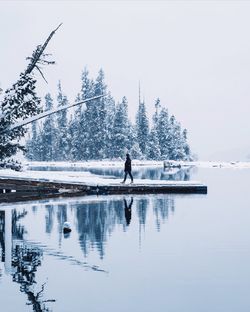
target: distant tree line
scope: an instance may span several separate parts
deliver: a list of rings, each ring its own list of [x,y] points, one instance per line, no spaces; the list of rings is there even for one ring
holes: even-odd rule
[[[46,117],[43,123],[34,122],[32,125],[32,132],[26,143],[26,155],[28,159],[39,161],[75,161],[96,159],[111,159],[124,158],[124,153],[129,152],[134,159],[170,160],[191,160],[191,155],[190,148],[187,141],[187,129],[182,130],[180,124],[173,115],[169,116],[168,110],[162,106],[158,98],[155,103],[155,111],[152,121],[152,126],[150,127],[145,105],[144,101],[139,100],[135,124],[130,121],[128,115],[128,102],[125,95],[120,102],[116,103],[107,88],[104,77],[104,73],[102,69],[99,70],[96,80],[89,78],[89,71],[85,68],[81,77],[81,89],[75,100],[80,101],[95,96],[105,94],[108,96],[85,103],[86,107],[79,106],[72,112],[62,111],[50,116]],[[62,106],[68,104],[67,96],[62,91],[61,83],[59,82],[58,87],[57,106]],[[44,110],[49,110],[55,107],[55,101],[49,93],[45,97],[45,105]]]

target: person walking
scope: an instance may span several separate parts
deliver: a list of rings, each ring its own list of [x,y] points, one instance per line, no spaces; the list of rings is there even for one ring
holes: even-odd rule
[[[128,173],[129,174],[131,181],[131,185],[133,182],[133,177],[131,171],[132,171],[131,160],[130,156],[127,152],[126,156],[126,160],[125,162],[124,173],[125,171],[124,180],[120,183],[125,183]]]

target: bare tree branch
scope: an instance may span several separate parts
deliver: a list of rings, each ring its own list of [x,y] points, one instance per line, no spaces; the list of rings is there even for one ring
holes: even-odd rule
[[[38,47],[36,52],[34,56],[34,58],[32,58],[32,60],[25,72],[25,76],[27,74],[30,74],[35,67],[36,64],[39,60],[47,46],[49,42],[55,33],[59,28],[62,24],[62,22],[56,29],[52,31],[47,39],[43,45]]]
[[[36,65],[35,66],[35,67],[40,73],[42,77],[45,81],[47,83],[48,85],[48,83],[43,74],[39,67]]]

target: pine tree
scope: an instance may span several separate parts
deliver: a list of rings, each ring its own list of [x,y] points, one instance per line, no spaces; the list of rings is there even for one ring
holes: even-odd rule
[[[81,149],[82,153],[81,157],[86,157],[89,159],[97,159],[99,156],[99,152],[94,140],[98,140],[99,125],[97,128],[95,123],[99,124],[99,109],[97,105],[95,100],[90,102],[86,103],[86,108],[83,114],[81,114],[81,119],[80,126],[81,130],[84,134],[84,141]],[[95,85],[94,81],[89,79],[87,69],[85,68],[82,74],[82,84],[81,93],[82,99],[87,99],[85,98],[91,97],[95,95]],[[85,156],[83,156],[83,148],[85,151]],[[85,132],[86,129],[86,134]]]
[[[68,141],[70,153],[70,159],[73,160],[81,160],[80,155],[81,157],[80,150],[81,140],[80,136],[81,132],[80,125],[81,113],[82,109],[79,105],[75,110],[73,115],[71,115],[71,119],[69,122],[68,132],[70,140]],[[78,94],[75,101],[78,102],[81,100],[80,94]]]
[[[77,159],[81,160],[84,159],[89,159],[93,158],[93,146],[94,142],[93,140],[92,133],[95,124],[94,120],[96,117],[96,111],[97,109],[94,101],[86,102],[86,108],[83,112],[82,109],[79,113],[79,135],[78,139],[80,141]],[[86,67],[85,67],[81,77],[81,83],[82,81],[81,90],[81,99],[86,99],[94,96],[94,81],[89,78],[89,73]],[[76,140],[77,142],[77,137]]]
[[[183,160],[185,157],[183,141],[183,138],[181,134],[181,129],[180,125],[176,120],[174,116],[171,116],[170,121],[170,132],[171,144],[169,150],[169,159],[174,160]]]
[[[69,156],[68,135],[67,110],[63,110],[57,113],[57,126],[58,132],[56,145],[57,147],[57,154],[55,158],[57,160],[64,161],[62,160],[67,160]],[[59,80],[58,87],[58,94],[57,98],[58,106],[64,106],[68,104],[68,102],[67,97],[63,94],[60,81]]]
[[[130,149],[129,152],[133,160],[134,159],[142,159],[143,157],[141,150],[139,146],[138,142],[135,142]]]
[[[159,110],[161,107],[160,99],[158,97],[155,102],[155,112],[153,116],[153,127],[157,127],[156,126],[158,123],[159,114]]]
[[[55,156],[55,149],[54,147],[56,142],[56,138],[58,135],[55,125],[54,115],[51,115],[47,117],[46,118],[43,125],[42,134],[43,156],[43,160],[46,161],[50,161],[54,160]],[[45,111],[49,110],[53,108],[53,100],[50,94],[49,93],[45,95]]]
[[[133,125],[128,119],[128,125],[127,146],[127,150],[131,155],[133,159],[141,159],[145,158],[145,155],[143,155],[138,142],[137,129],[136,125]]]
[[[113,142],[113,149],[112,156],[116,158],[123,157],[127,150],[128,142],[128,106],[126,97],[123,97],[122,102],[123,103],[118,103],[116,110],[114,121],[112,140]]]
[[[34,161],[43,161],[44,150],[44,146],[42,136],[42,128],[39,127],[37,122],[36,121],[32,123],[32,135],[26,144],[25,154],[28,159]]]
[[[32,125],[32,134],[29,138],[26,144],[26,152],[25,154],[28,159],[32,161],[38,160],[38,150],[37,141],[38,137],[37,132],[37,122],[33,122]]]
[[[181,127],[180,123],[176,121],[175,117],[173,115],[169,120],[168,116],[168,112],[166,108],[162,108],[160,111],[161,106],[159,98],[155,101],[155,108],[156,110],[153,116],[153,127],[150,134],[149,145],[149,150],[146,157],[153,159],[159,159],[184,160],[189,158],[190,154],[189,145],[187,144],[186,131],[181,134]],[[161,150],[159,154],[158,148]],[[153,149],[155,144],[155,150]]]
[[[184,160],[192,160],[191,152],[190,151],[190,147],[188,143],[187,142],[187,129],[184,129],[182,133],[183,142],[183,146],[185,157],[184,155]]]
[[[144,102],[140,102],[139,104],[138,111],[136,117],[136,127],[137,135],[139,146],[141,150],[142,154],[146,155],[146,151],[148,142],[149,128],[149,122],[147,117],[145,104]]]
[[[166,108],[162,108],[162,109],[159,114],[158,118],[157,123],[155,126],[156,131],[157,131],[159,143],[161,154],[161,159],[169,159],[170,141],[171,141],[170,134],[170,129],[168,116],[168,112]]]
[[[81,98],[82,100],[93,97],[94,95],[94,84],[93,80],[90,80],[89,77],[89,70],[88,72],[87,67],[85,67],[82,73],[81,80],[82,84],[81,85]]]
[[[35,144],[36,152],[36,160],[39,161],[43,161],[44,159],[43,157],[45,153],[44,152],[45,145],[44,147],[43,143],[42,128],[42,124],[39,124],[38,122],[38,127],[37,136]]]
[[[105,100],[106,109],[105,122],[104,120],[105,130],[105,137],[106,135],[105,142],[105,156],[106,158],[110,158],[112,154],[113,141],[112,140],[112,134],[114,122],[115,114],[115,102],[111,95],[110,91],[108,94],[108,95]]]
[[[158,134],[155,128],[152,128],[151,132],[150,132],[148,140],[147,157],[149,159],[155,160],[159,160],[161,157],[161,152],[159,143]]]
[[[0,131],[3,131],[0,134],[0,161],[8,157],[13,156],[18,150],[22,149],[23,151],[24,147],[18,143],[20,139],[25,134],[26,130],[22,127],[17,128],[13,130],[9,131],[6,130],[8,127],[15,123],[18,119],[33,116],[41,111],[40,102],[40,98],[36,94],[35,87],[36,81],[31,74],[25,76],[22,72],[19,79],[10,89],[6,90],[4,99],[1,106],[2,112],[2,116],[0,124]]]
[[[95,121],[95,146],[94,151],[95,157],[93,158],[104,158],[106,157],[105,153],[107,149],[108,132],[107,127],[106,121],[107,113],[106,100],[105,98],[101,98],[99,99],[94,101],[94,104],[97,108],[97,115]],[[100,69],[98,73],[98,75],[95,82],[94,91],[94,95],[96,96],[101,95],[106,93],[107,86],[106,85],[104,81],[104,73],[102,69]]]

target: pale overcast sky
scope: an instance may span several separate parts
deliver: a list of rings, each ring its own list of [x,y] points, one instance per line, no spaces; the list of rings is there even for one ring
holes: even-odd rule
[[[39,89],[41,97],[48,91],[55,95],[58,79],[62,81],[63,89],[72,102],[80,87],[80,76],[82,70],[86,65],[94,78],[101,66],[106,74],[106,81],[116,101],[120,100],[125,94],[128,98],[130,115],[134,116],[138,103],[138,81],[141,80],[141,87],[149,113],[153,113],[155,100],[158,96],[161,101],[189,132],[189,140],[194,151],[203,159],[210,159],[214,152],[242,147],[249,148],[250,126],[249,118],[250,114],[250,2],[244,1],[91,1],[0,1],[0,38],[1,46],[0,69],[0,86],[4,89],[12,84],[26,65],[25,57],[30,55],[36,46],[44,41],[50,32],[63,21],[63,25],[54,37],[47,50],[52,53],[57,65],[44,70],[48,86],[39,77]]]

